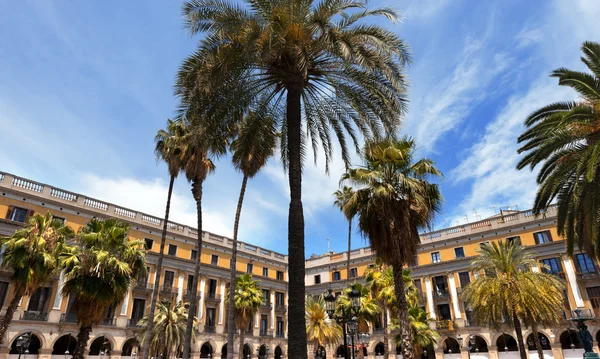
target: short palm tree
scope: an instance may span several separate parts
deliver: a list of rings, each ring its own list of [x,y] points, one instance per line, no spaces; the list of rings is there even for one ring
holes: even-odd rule
[[[163,354],[168,359],[172,357],[179,357],[184,345],[185,330],[187,323],[188,311],[182,302],[175,303],[160,301],[157,304],[157,310],[154,316],[154,324],[152,331],[148,331],[147,324],[149,320],[148,316],[144,316],[137,324],[145,328],[142,337],[142,345],[148,344],[150,353],[154,353],[153,357],[161,357]],[[191,340],[195,342],[195,331]],[[198,324],[198,319],[194,318],[196,325]]]
[[[368,332],[370,323],[376,320],[377,317],[381,312],[376,300],[371,297],[370,288],[359,283],[353,283],[350,287],[345,289],[337,299],[336,311],[347,316],[352,312],[352,304],[349,295],[352,290],[353,289],[360,293],[360,304],[361,306],[357,316],[358,324],[358,330],[362,332]]]
[[[315,351],[321,346],[338,343],[342,336],[342,330],[340,326],[329,318],[327,314],[325,302],[322,296],[320,296],[316,299],[311,296],[307,296],[305,315],[307,324],[307,340],[312,344]]]
[[[480,275],[466,287],[463,293],[463,298],[471,307],[474,321],[478,323],[497,327],[511,323],[515,330],[519,347],[521,359],[526,359],[527,356],[522,333],[522,321],[536,329],[538,325],[558,321],[558,316],[563,304],[562,285],[558,279],[550,274],[531,271],[531,267],[540,266],[544,269],[534,258],[534,254],[526,251],[521,245],[499,241],[481,247],[479,254],[472,262],[472,269]],[[539,339],[535,342],[539,346]]]
[[[366,9],[364,1],[356,0],[345,1],[327,0],[298,2],[294,0],[245,1],[247,6],[241,6],[233,0],[188,0],[183,7],[185,23],[191,34],[203,33],[198,50],[183,63],[176,85],[177,93],[185,104],[199,97],[204,99],[202,108],[212,122],[240,121],[245,109],[254,106],[273,109],[281,137],[282,160],[289,176],[290,196],[288,241],[289,255],[289,316],[299,318],[304,315],[305,287],[304,217],[301,197],[303,160],[307,145],[312,145],[315,156],[320,145],[324,150],[327,164],[333,155],[332,129],[340,144],[343,161],[349,164],[348,136],[356,148],[359,141],[356,129],[367,138],[395,132],[406,107],[406,83],[402,68],[409,60],[406,44],[393,32],[378,24],[364,24],[364,18],[380,15],[393,20],[398,16],[390,9]],[[298,359],[307,358],[305,322],[296,320],[289,323],[288,357]]]
[[[2,343],[7,330],[13,318],[14,313],[24,295],[29,295],[36,291],[40,285],[55,274],[59,266],[58,254],[67,248],[65,242],[73,237],[72,228],[66,226],[60,221],[54,219],[49,211],[46,215],[36,214],[28,218],[26,227],[18,230],[10,237],[2,239],[1,244],[3,250],[0,256],[1,266],[13,271],[11,282],[14,287],[14,295],[7,308],[5,315],[0,321],[0,344]]]
[[[252,112],[247,115],[245,120],[241,125],[237,133],[237,137],[231,144],[232,158],[235,168],[242,172],[243,178],[235,217],[233,233],[232,254],[230,262],[230,283],[235,283],[237,260],[237,245],[239,223],[246,187],[248,179],[253,177],[266,165],[267,161],[275,152],[277,134],[273,120]],[[227,321],[228,327],[227,338],[227,351],[229,359],[233,358],[234,345],[235,319],[234,286],[230,286],[229,291],[228,312]]]
[[[254,316],[265,302],[262,291],[258,286],[258,281],[254,280],[251,274],[244,274],[244,275],[237,277],[235,281],[235,292],[234,296],[236,325],[240,331],[239,354],[243,353],[243,350],[246,331]]]
[[[347,261],[346,267],[347,273],[347,278],[350,278],[350,262],[351,244],[352,222],[352,216],[348,213],[343,212],[344,208],[348,199],[352,196],[353,192],[352,188],[347,186],[343,186],[342,190],[338,190],[333,194],[335,197],[334,205],[340,209],[344,214],[348,222],[348,238]]]
[[[599,199],[600,192],[600,43],[585,42],[581,48],[584,55],[581,60],[592,73],[574,71],[564,68],[558,68],[550,76],[558,78],[558,84],[572,88],[578,96],[577,100],[554,103],[546,106],[529,115],[525,122],[526,130],[517,140],[523,145],[517,152],[526,154],[516,167],[522,169],[528,166],[533,170],[538,164],[542,164],[537,177],[538,188],[533,209],[535,214],[543,213],[555,200],[558,206],[557,225],[559,235],[566,237],[568,251],[571,256],[575,244],[600,258],[600,203]]]
[[[181,122],[174,121],[169,119],[166,130],[159,130],[155,138],[155,153],[157,160],[161,160],[166,163],[170,178],[162,232],[159,252],[156,266],[155,283],[152,294],[148,318],[146,322],[148,332],[153,332],[154,318],[162,269],[169,216],[172,192],[175,180],[181,170],[181,165],[179,161],[179,150],[177,140],[185,134],[185,128]],[[150,341],[146,341],[142,345],[141,359],[147,359],[149,355]]]
[[[419,229],[428,226],[434,215],[439,209],[442,199],[438,186],[429,182],[430,177],[434,179],[441,175],[430,159],[413,160],[415,144],[412,139],[388,139],[376,142],[369,142],[365,145],[364,154],[365,167],[351,169],[341,178],[356,185],[358,189],[350,199],[345,210],[358,216],[358,228],[367,238],[376,255],[382,262],[395,268],[402,268],[404,264],[413,262],[417,247],[420,242]],[[393,271],[394,285],[398,317],[402,339],[402,354],[405,359],[412,359],[414,354],[409,323],[405,281],[402,270]]]
[[[441,337],[439,333],[430,327],[429,322],[433,320],[428,318],[428,314],[418,306],[410,306],[408,312],[409,319],[412,336],[413,351],[415,356],[418,357],[422,354],[424,349],[430,346],[434,346]],[[397,345],[402,345],[402,338],[400,334],[398,334],[395,339]],[[397,322],[394,318],[391,328],[396,330],[398,327]]]
[[[63,295],[73,297],[73,305],[80,328],[77,338],[77,344],[73,359],[83,359],[84,353],[92,328],[100,323],[110,312],[111,308],[115,308],[125,299],[133,281],[146,272],[145,252],[143,248],[143,242],[130,239],[127,234],[128,225],[115,219],[100,220],[93,217],[79,232],[75,239],[75,245],[62,253],[60,258],[66,280],[63,289]]]

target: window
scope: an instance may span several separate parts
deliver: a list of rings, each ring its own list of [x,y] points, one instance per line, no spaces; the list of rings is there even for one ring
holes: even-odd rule
[[[6,295],[8,291],[8,287],[9,283],[7,282],[0,282],[0,307],[1,309],[3,305],[5,300]]]
[[[544,273],[552,274],[560,276],[562,271],[559,261],[557,258],[548,258],[546,259],[542,259],[541,262],[548,268],[542,268]]]
[[[575,264],[576,268],[579,273],[584,274],[595,273],[596,271],[592,260],[586,253],[575,254]]]
[[[284,326],[283,317],[278,317],[276,318],[277,323],[276,328],[276,336],[279,337],[284,337]]]
[[[252,316],[252,318],[249,322],[248,327],[246,329],[246,333],[250,333],[252,332],[252,328],[254,319],[254,316]]]
[[[422,291],[421,279],[413,279],[413,284],[415,288],[419,293],[421,296],[421,298],[423,294]]]
[[[198,256],[198,251],[193,249],[192,249],[190,253],[190,260],[197,260]]]
[[[265,336],[267,335],[268,321],[268,316],[264,314],[262,314],[260,320],[260,334],[261,336]]]
[[[23,208],[11,206],[9,206],[8,211],[6,217],[6,219],[18,222],[24,223],[27,217],[33,214],[33,212]]]
[[[209,298],[216,298],[217,284],[217,280],[215,279],[209,279],[209,288],[208,292]]]
[[[163,285],[165,287],[173,287],[174,278],[174,274],[175,274],[173,271],[165,270],[165,275]]]
[[[27,310],[32,311],[45,313],[46,311],[48,301],[50,293],[51,288],[46,287],[44,288],[39,287],[31,296],[28,306]]]
[[[219,259],[218,255],[211,255],[211,265],[217,266],[218,264],[218,259]]]
[[[358,277],[358,269],[356,268],[351,268],[350,271],[350,278],[354,278]]]
[[[175,256],[176,256],[177,252],[177,246],[175,245],[169,244],[168,249],[168,255]]]
[[[206,308],[206,319],[205,326],[210,327],[215,327],[216,323],[215,319],[216,317],[216,312],[215,308]]]
[[[461,288],[463,288],[470,284],[470,277],[469,272],[459,272],[458,274],[459,276],[459,280]]]
[[[143,318],[145,309],[145,302],[147,302],[143,299],[138,298],[134,298],[133,303],[132,310],[131,321],[133,325],[137,325],[137,322]]]
[[[464,258],[465,256],[464,250],[463,247],[459,247],[454,249],[455,254],[455,258]]]
[[[440,319],[445,320],[450,320],[452,319],[451,315],[450,308],[449,304],[441,304],[437,306],[438,316]]]
[[[283,307],[285,304],[285,298],[284,293],[280,292],[276,292],[275,295],[276,306],[279,307]]]
[[[334,273],[333,271],[333,281],[337,281],[341,280],[341,275],[339,271],[335,271]]]
[[[264,267],[263,266],[262,274],[264,277],[268,277],[268,268]]]
[[[600,287],[596,286],[597,287],[590,287],[586,288],[587,293],[590,301],[594,310],[597,312],[600,307]]]
[[[144,248],[147,250],[152,250],[153,246],[154,240],[147,238],[145,238],[145,243]]]
[[[517,245],[521,245],[521,241],[519,236],[512,236],[514,237],[510,237],[506,238],[507,245],[508,244]]]
[[[187,284],[187,290],[190,295],[193,289],[193,285],[194,275],[188,275]]]
[[[435,276],[433,282],[436,293],[437,293],[441,295],[446,294],[448,293],[447,286],[447,281],[446,276]]]
[[[487,242],[483,242],[479,243],[480,248],[484,248],[484,247],[489,245],[489,241],[485,241]]]
[[[270,291],[266,289],[262,289],[264,305],[269,305],[270,303]]]
[[[319,275],[315,275],[314,278],[314,284],[320,284],[321,282],[321,276]]]
[[[546,230],[547,231],[543,231],[534,233],[534,237],[536,245],[537,244],[542,244],[552,242],[550,231]]]
[[[277,271],[277,280],[279,280],[283,281],[284,279],[284,275],[283,271]]]
[[[252,274],[253,270],[253,265],[252,263],[248,263],[247,265],[247,269],[246,272],[250,274]]]
[[[66,221],[66,218],[62,217],[54,216],[53,214],[53,221],[57,221],[63,225],[65,225]]]
[[[431,255],[432,263],[437,263],[441,262],[440,252],[432,252]]]

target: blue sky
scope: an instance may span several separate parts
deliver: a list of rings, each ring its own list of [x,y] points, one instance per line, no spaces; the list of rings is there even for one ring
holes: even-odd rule
[[[176,105],[171,88],[180,61],[194,49],[197,38],[190,38],[182,27],[179,1],[118,2],[0,1],[0,12],[4,14],[0,31],[0,170],[20,175],[157,215],[162,217],[168,181],[164,165],[155,163],[152,137],[173,113]],[[404,13],[403,23],[388,25],[410,44],[414,63],[406,70],[410,80],[410,108],[401,131],[417,138],[420,155],[433,158],[445,175],[441,184],[446,203],[437,219],[436,229],[484,217],[507,207],[530,208],[535,191],[534,174],[516,171],[516,138],[528,113],[552,101],[573,99],[574,94],[558,87],[547,75],[558,66],[582,69],[579,47],[584,40],[600,41],[600,0],[533,1],[417,0],[374,0],[370,6],[389,5]],[[240,239],[287,253],[287,179],[278,160],[273,159],[265,170],[249,183],[240,230]],[[340,251],[345,249],[347,224],[331,202],[344,166],[337,156],[327,177],[321,157],[317,165],[306,162],[304,184],[307,254],[326,252],[329,237],[332,250]],[[230,236],[241,178],[232,168],[227,157],[217,162],[217,171],[205,183],[204,222],[206,230]],[[195,209],[188,183],[181,177],[176,184],[172,214],[174,220],[195,225]],[[366,242],[355,233],[354,247],[364,246]]]

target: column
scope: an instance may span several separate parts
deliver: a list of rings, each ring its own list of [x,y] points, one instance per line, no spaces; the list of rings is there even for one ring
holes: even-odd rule
[[[439,349],[434,349],[435,354],[435,358],[438,359],[444,359],[444,355],[443,350],[442,348],[437,348]]]
[[[389,309],[386,309],[387,325],[388,327],[391,323],[391,317]],[[387,328],[385,328],[383,329],[387,330]]]
[[[499,359],[498,351],[498,347],[494,345],[490,345],[489,347],[488,345],[488,351],[489,359]],[[528,352],[528,350],[525,351]]]
[[[200,282],[200,297],[197,311],[198,315],[197,316],[200,320],[201,321],[203,316],[204,304],[204,298],[205,280],[203,277]]]
[[[460,319],[462,318],[460,309],[459,304],[458,295],[456,286],[454,273],[449,273],[448,275],[451,299],[454,312],[454,319]]]
[[[432,288],[431,279],[428,277],[426,277],[425,280],[426,295],[428,311],[431,319],[436,319],[436,315],[435,312],[433,299]]]
[[[130,297],[131,290],[129,290],[126,295],[125,299],[121,308],[120,316],[127,316],[128,308],[129,301]]]
[[[182,301],[184,284],[184,272],[180,270],[178,278],[177,298],[177,302],[178,302]]]
[[[271,312],[271,330],[274,330],[275,328],[275,321],[276,317],[275,312],[275,292],[273,288],[272,287],[270,293]]]
[[[564,357],[561,344],[560,342],[558,343],[552,343],[551,346],[552,354],[554,359],[563,359]]]
[[[223,324],[224,309],[225,301],[225,284],[222,280],[221,287],[221,299],[219,307],[219,317],[218,324]]]
[[[48,316],[48,322],[56,323],[60,322],[62,301],[63,297],[62,292],[64,285],[65,280],[64,277],[64,272],[61,271],[59,278],[52,308]]]
[[[260,310],[256,312],[255,317],[255,328],[259,328],[260,320]]]
[[[568,281],[574,298],[575,302],[577,308],[584,308],[584,303],[576,280],[576,276],[572,265],[570,257],[564,256],[563,259],[563,263]]]

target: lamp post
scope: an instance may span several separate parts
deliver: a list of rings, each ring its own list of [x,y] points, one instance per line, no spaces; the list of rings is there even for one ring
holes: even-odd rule
[[[585,322],[589,320],[594,319],[593,313],[584,313],[584,309],[578,308],[573,311],[574,315],[569,321],[573,322],[577,327],[579,331],[579,337],[580,341],[584,348],[584,358],[599,358],[599,355],[593,352],[593,339],[585,323]]]
[[[28,356],[29,352],[29,347],[31,340],[31,332],[29,332],[23,334],[17,338],[16,342],[16,346],[19,352],[19,354],[18,359],[21,359],[21,355],[25,353],[25,358]]]
[[[332,293],[331,288],[328,292],[328,294],[324,299],[326,303],[326,310],[329,317],[342,325],[344,342],[344,358],[349,359],[347,351],[347,335],[346,324],[350,332],[352,327],[354,327],[354,332],[351,339],[352,343],[352,354],[354,354],[354,346],[353,335],[356,331],[356,327],[357,323],[355,319],[359,312],[361,307],[361,295],[355,288],[353,284],[350,293],[347,294],[351,301],[351,307],[348,312],[344,311],[342,313],[336,314],[336,298]]]
[[[70,354],[69,350],[72,336],[70,332],[68,335],[68,341],[67,348],[64,354],[64,358],[67,359],[70,355]]]
[[[467,347],[468,357],[468,359],[470,359],[470,352],[473,347],[475,343],[475,339],[473,335],[469,335],[469,343]],[[457,337],[458,341],[462,344],[463,340],[463,337],[459,334]],[[476,351],[478,352],[478,350],[476,347]]]

